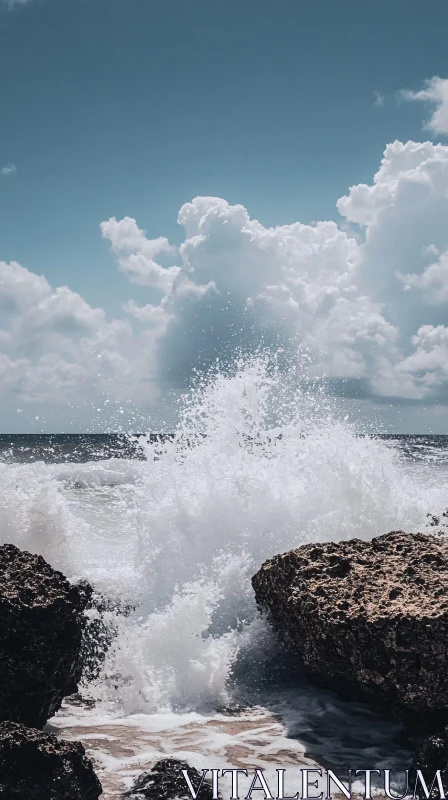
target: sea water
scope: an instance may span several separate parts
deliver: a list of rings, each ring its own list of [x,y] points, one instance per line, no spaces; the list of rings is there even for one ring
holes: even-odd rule
[[[360,437],[347,420],[341,419],[326,396],[288,387],[263,361],[251,361],[230,374],[217,374],[201,381],[181,404],[178,429],[170,436],[0,437],[0,526],[2,540],[41,554],[72,581],[87,579],[114,607],[131,609],[131,613],[107,612],[105,621],[115,632],[98,679],[80,688],[88,705],[66,704],[50,724],[68,738],[81,738],[96,763],[108,797],[115,797],[144,768],[166,755],[184,758],[199,768],[301,766],[306,765],[407,767],[412,747],[399,723],[376,714],[362,704],[343,702],[331,693],[314,688],[256,610],[250,579],[267,557],[308,542],[372,537],[393,530],[428,530],[428,513],[440,516],[446,508],[448,493],[448,437]]]

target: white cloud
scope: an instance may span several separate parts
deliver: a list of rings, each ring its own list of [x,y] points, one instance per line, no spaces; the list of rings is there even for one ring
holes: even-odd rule
[[[314,375],[324,371],[337,390],[374,397],[388,397],[398,400],[448,400],[448,385],[439,369],[439,359],[427,358],[428,375],[422,376],[412,369],[410,359],[422,346],[415,337],[426,325],[443,326],[447,319],[448,179],[448,147],[431,143],[395,142],[386,148],[381,166],[371,185],[356,185],[338,203],[338,208],[349,224],[355,223],[363,227],[365,235],[355,238],[332,222],[319,222],[313,225],[294,224],[268,229],[250,217],[245,207],[228,205],[223,199],[199,197],[181,207],[178,220],[185,230],[185,239],[179,250],[178,274],[159,305],[128,309],[135,317],[159,326],[155,346],[155,363],[159,385],[184,385],[195,368],[201,368],[233,354],[237,346],[250,351],[262,343],[292,349],[304,344],[314,356]]]
[[[218,198],[198,198],[181,209],[178,220],[185,226],[187,237],[180,249],[183,264],[182,273],[175,289],[164,302],[171,315],[171,321],[159,343],[159,369],[162,380],[185,374],[185,366],[200,367],[233,351],[238,343],[249,349],[256,347],[260,341],[288,348],[291,342],[304,343],[319,358],[319,368],[331,377],[364,379],[369,373],[368,362],[396,337],[394,327],[382,317],[380,305],[361,295],[356,285],[360,266],[360,248],[356,241],[331,222],[321,222],[313,226],[297,223],[270,229],[251,219],[241,206],[231,206]],[[181,287],[187,276],[190,283],[196,279],[203,286],[213,282],[214,291],[186,305]]]
[[[442,391],[446,391],[448,380],[448,328],[443,325],[425,325],[420,327],[416,335],[411,338],[414,349],[412,353],[397,365],[397,372],[398,378],[403,377],[413,389],[415,399],[423,399],[434,394],[439,395]]]
[[[380,107],[384,105],[385,99],[384,95],[380,94],[380,93],[376,91],[374,92],[375,98],[374,105],[378,107]]]
[[[441,134],[448,135],[448,80],[435,76],[426,82],[425,87],[418,92],[405,90],[400,93],[403,98],[410,101],[423,101],[431,104],[434,108],[432,115],[425,126],[433,133],[437,135]]]
[[[406,291],[417,289],[421,291],[428,305],[440,306],[448,303],[448,250],[445,250],[436,261],[427,266],[420,274],[407,274],[403,275],[398,272],[397,275],[404,285]]]
[[[102,236],[110,242],[121,269],[136,287],[136,295],[124,305],[125,320],[108,320],[103,310],[93,308],[67,287],[52,288],[45,279],[17,264],[0,262],[0,394],[21,408],[62,407],[70,403],[97,403],[97,398],[108,395],[114,403],[130,400],[140,409],[168,408],[169,389],[178,392],[187,386],[194,370],[233,357],[238,350],[251,352],[265,346],[282,347],[287,354],[304,347],[311,356],[308,377],[326,375],[335,391],[371,401],[382,398],[397,402],[448,403],[448,147],[431,143],[395,142],[386,147],[383,160],[371,183],[354,186],[336,203],[345,223],[324,221],[308,225],[297,223],[267,229],[244,208],[213,197],[199,197],[181,207],[178,219],[186,234],[177,250],[163,237],[152,239],[129,217],[101,222]],[[138,286],[157,288],[162,298],[157,303],[140,302]],[[357,225],[356,237],[348,231]]]
[[[16,166],[14,164],[10,164],[5,166],[0,169],[0,174],[4,176],[10,175],[15,173],[17,170]]]
[[[132,299],[125,304],[124,309],[128,314],[140,322],[156,326],[157,328],[165,327],[169,320],[164,307],[165,303],[158,305],[147,304],[143,306],[138,306]]]
[[[425,359],[429,374],[419,375],[409,368],[415,350],[421,346],[415,336],[428,325],[443,328],[448,319],[446,303],[448,299],[445,287],[446,265],[446,252],[448,245],[448,147],[433,143],[395,142],[386,148],[381,167],[372,184],[355,186],[338,203],[339,210],[349,220],[365,226],[365,241],[361,248],[361,265],[359,287],[371,300],[381,304],[383,316],[396,328],[395,352],[391,349],[381,368],[372,375],[371,386],[373,392],[394,397],[448,401],[448,384],[432,360]]]
[[[175,265],[165,269],[155,261],[156,257],[164,253],[173,254],[176,250],[170,246],[168,240],[163,237],[151,240],[147,239],[144,231],[139,229],[134,219],[126,217],[118,222],[115,217],[101,223],[100,227],[103,237],[110,241],[115,252],[120,256],[118,261],[120,268],[129,278],[133,283],[150,286],[168,292],[180,270]]]
[[[47,413],[53,413],[50,409],[65,408],[65,423],[70,418],[70,406],[83,406],[84,425],[94,417],[93,404],[106,401],[111,403],[126,402],[131,392],[138,404],[155,398],[156,388],[148,383],[147,370],[149,364],[148,353],[152,348],[150,335],[143,334],[138,340],[128,322],[119,320],[108,321],[104,310],[90,307],[81,296],[66,287],[52,288],[43,276],[38,276],[16,263],[0,262],[0,366],[2,406],[17,404],[26,409],[42,409]],[[143,383],[140,379],[141,374],[147,377]]]

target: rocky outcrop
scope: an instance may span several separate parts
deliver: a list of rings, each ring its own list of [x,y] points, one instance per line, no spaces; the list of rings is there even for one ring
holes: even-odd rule
[[[83,612],[91,597],[92,589],[87,583],[73,587],[61,573],[54,570],[42,557],[21,551],[13,545],[2,545],[0,552],[0,797],[11,800],[97,800],[103,791],[81,743],[63,741],[39,730],[58,709],[63,698],[77,691],[82,669],[82,643],[86,620]]]
[[[280,637],[289,644],[308,668],[336,688],[358,687],[378,700],[394,704],[414,714],[419,723],[424,715],[446,718],[448,706],[448,540],[435,535],[409,534],[399,531],[384,535],[367,542],[356,539],[340,543],[310,544],[271,559],[264,564],[252,580],[257,602],[263,609],[268,610],[273,625]]]
[[[0,727],[0,796],[6,800],[64,800],[97,800],[102,793],[101,785],[93,770],[91,762],[86,758],[83,746],[78,742],[69,742],[58,740],[55,736],[11,722],[1,722]]]
[[[50,717],[59,709],[63,697],[76,692],[82,669],[80,653],[84,621],[83,611],[88,599],[89,592],[85,586],[82,592],[70,584],[60,572],[56,571],[40,556],[21,551],[13,545],[8,544],[0,547],[0,721],[9,720],[36,728],[42,728]]]
[[[195,789],[199,786],[202,776],[197,770],[191,767],[187,763],[171,759],[165,759],[156,763],[153,769],[141,775],[135,782],[133,786],[124,796],[127,800],[191,800],[191,795],[183,776],[179,770],[187,769],[192,784]],[[198,800],[212,800],[213,794],[210,783],[204,781],[198,796]]]

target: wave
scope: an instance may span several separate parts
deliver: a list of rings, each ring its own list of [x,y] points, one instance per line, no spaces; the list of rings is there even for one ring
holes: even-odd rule
[[[0,524],[4,540],[41,554],[73,580],[86,577],[102,593],[136,608],[128,617],[117,617],[118,634],[107,655],[101,677],[90,690],[105,708],[119,708],[121,713],[144,713],[162,709],[199,710],[243,701],[261,685],[266,686],[273,645],[269,632],[257,614],[249,578],[267,557],[308,542],[370,537],[394,529],[424,529],[427,513],[445,509],[448,483],[445,475],[409,469],[397,447],[373,437],[358,437],[348,421],[339,419],[326,397],[300,392],[287,375],[279,373],[260,358],[241,365],[231,374],[216,374],[198,384],[184,400],[176,436],[162,444],[143,437],[138,441],[146,456],[146,461],[114,459],[83,464],[0,464],[1,497]],[[241,673],[251,674],[251,687]]]

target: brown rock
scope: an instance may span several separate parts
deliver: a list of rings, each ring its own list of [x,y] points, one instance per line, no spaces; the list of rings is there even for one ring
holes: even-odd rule
[[[252,581],[257,603],[269,612],[272,623],[278,633],[297,653],[308,668],[336,688],[358,687],[379,700],[395,704],[409,711],[445,716],[448,708],[448,540],[434,535],[410,534],[399,531],[384,535],[367,542],[356,539],[344,542],[306,545],[265,562]]]
[[[59,708],[63,697],[76,692],[82,669],[80,651],[85,618],[83,612],[90,593],[85,588],[81,591],[77,586],[71,585],[61,573],[53,569],[42,557],[21,551],[13,545],[0,546],[0,720],[9,720],[40,729]]]
[[[2,722],[0,726],[0,797],[6,800],[60,800],[97,800],[102,793],[102,788],[81,743],[59,740],[53,735],[10,722]]]

